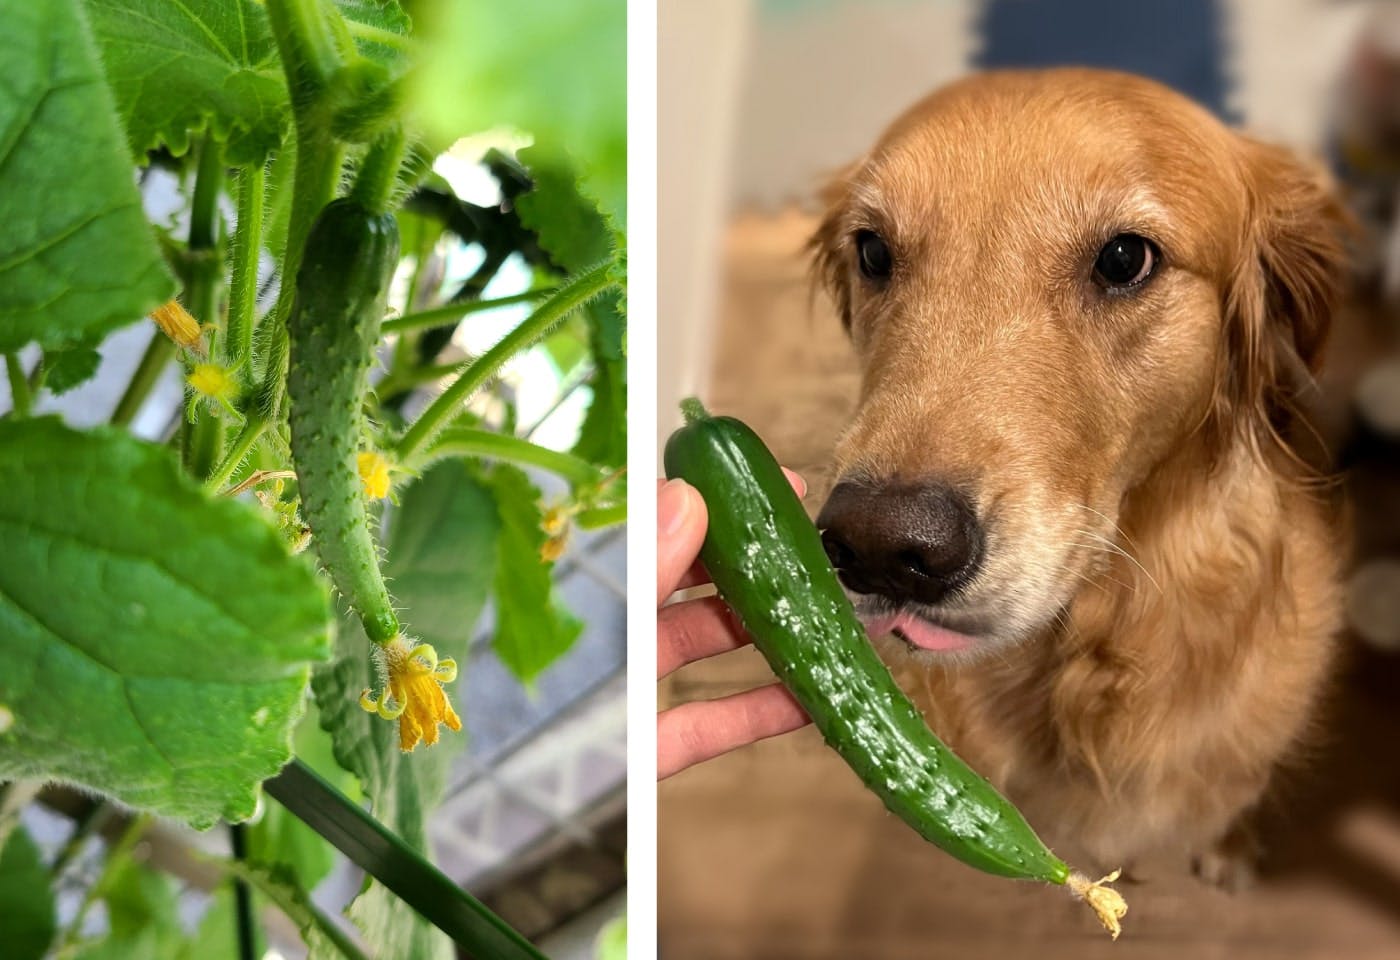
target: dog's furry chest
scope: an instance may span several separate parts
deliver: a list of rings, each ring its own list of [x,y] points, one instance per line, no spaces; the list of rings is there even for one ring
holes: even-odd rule
[[[1110,866],[1168,846],[1196,853],[1221,837],[1237,814],[1255,804],[1276,765],[1296,759],[1327,679],[1339,620],[1338,559],[1321,510],[1315,506],[1282,527],[1275,512],[1247,535],[1234,530],[1233,549],[1221,549],[1218,538],[1207,553],[1144,538],[1141,569],[1125,561],[1106,571],[1101,586],[1085,586],[1057,625],[1007,657],[968,666],[907,665],[902,679],[921,701],[931,724],[958,752],[1011,796],[1053,843],[1075,844]],[[1176,539],[1199,539],[1186,529]]]

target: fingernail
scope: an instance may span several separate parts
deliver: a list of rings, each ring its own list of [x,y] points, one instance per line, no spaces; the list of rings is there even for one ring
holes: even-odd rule
[[[677,534],[683,527],[691,509],[691,487],[682,479],[670,479],[662,487],[657,497],[660,533],[669,537]]]

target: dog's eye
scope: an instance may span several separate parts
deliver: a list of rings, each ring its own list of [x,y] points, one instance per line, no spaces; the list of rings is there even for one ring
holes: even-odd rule
[[[1140,236],[1131,234],[1120,234],[1108,242],[1099,252],[1094,265],[1094,276],[1099,283],[1110,289],[1121,289],[1135,286],[1143,282],[1152,274],[1158,259],[1158,252],[1152,242]]]
[[[860,230],[855,236],[860,270],[865,277],[874,280],[887,279],[892,271],[892,257],[887,245],[879,235],[870,230]]]

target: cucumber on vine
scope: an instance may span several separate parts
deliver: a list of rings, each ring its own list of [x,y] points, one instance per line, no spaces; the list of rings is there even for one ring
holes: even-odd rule
[[[710,507],[707,532],[700,555],[722,598],[735,610],[759,651],[804,708],[826,740],[893,813],[947,853],[986,873],[1067,886],[1090,904],[1115,939],[1126,905],[1116,891],[1091,880],[1073,871],[1042,843],[1016,808],[935,736],[875,652],[825,553],[816,530],[776,460],[753,431],[736,418],[712,417],[693,398],[682,403],[687,423],[668,439],[664,455],[667,477],[683,479],[696,488]]]
[[[382,645],[394,640],[400,629],[380,568],[357,464],[362,424],[362,406],[399,249],[397,224],[392,214],[373,212],[351,197],[328,203],[311,226],[296,279],[295,299],[288,322],[290,361],[287,382],[292,457],[298,480],[303,513],[318,557],[335,585],[363,623],[370,640]]]

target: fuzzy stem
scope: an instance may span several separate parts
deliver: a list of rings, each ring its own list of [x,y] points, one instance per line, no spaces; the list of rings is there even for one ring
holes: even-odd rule
[[[625,523],[627,519],[627,505],[623,503],[605,507],[591,508],[579,511],[574,518],[574,522],[579,529],[588,530],[594,530]]]
[[[245,381],[251,380],[250,362],[252,351],[264,209],[265,166],[260,164],[245,169],[239,177],[237,189],[237,219],[233,241],[233,259],[224,355],[230,366],[240,370]]]
[[[265,6],[294,102],[300,113],[303,108],[319,99],[343,62],[330,24],[319,0],[266,0]]]
[[[487,311],[501,307],[535,301],[558,292],[556,287],[544,287],[494,299],[449,303],[439,307],[407,314],[386,320],[381,327],[384,334],[400,333],[440,326],[474,313]]]
[[[267,418],[255,412],[248,419],[221,462],[210,473],[205,483],[207,490],[216,490],[228,480],[261,437],[268,423]]]
[[[419,460],[406,465],[417,469],[432,461],[453,456],[476,456],[541,468],[557,474],[575,486],[584,486],[598,483],[603,477],[602,471],[592,463],[568,453],[554,450],[515,436],[479,429],[462,427],[447,429]]]
[[[216,324],[222,265],[213,254],[217,246],[219,227],[218,201],[224,177],[219,143],[207,137],[201,147],[192,203],[188,248],[193,255],[183,297],[187,309],[201,325]],[[185,432],[183,447],[185,468],[196,480],[205,477],[212,468],[223,447],[224,421],[213,409],[204,409],[193,422],[186,420],[182,428]]]
[[[97,801],[90,806],[76,819],[74,831],[65,841],[50,867],[50,875],[55,881],[60,879],[71,863],[81,852],[88,839],[96,832],[101,829],[116,811],[109,801]]]
[[[375,140],[361,162],[351,194],[364,208],[375,214],[382,214],[388,209],[398,181],[398,176],[405,150],[405,139],[402,127],[397,124]]]
[[[56,950],[56,955],[60,957],[67,956],[80,937],[86,916],[93,903],[103,895],[120,868],[124,866],[125,862],[151,822],[150,814],[143,814],[132,819],[116,842],[108,846],[103,867],[97,879],[85,889],[82,899]]]
[[[710,415],[699,399],[695,397],[688,397],[680,401],[680,407],[686,424],[693,424],[710,418]]]
[[[459,378],[432,403],[402,437],[396,450],[398,462],[407,462],[418,449],[428,443],[460,411],[462,402],[499,370],[508,360],[544,337],[574,310],[616,285],[611,275],[612,261],[605,261],[568,280],[525,320],[495,345],[465,368]]]
[[[411,37],[388,30],[359,22],[347,18],[345,22],[348,33],[354,38],[390,47],[399,50],[407,51],[413,48]]]
[[[344,63],[327,15],[317,0],[267,0],[267,8],[288,85],[293,92],[296,153],[292,202],[278,298],[265,324],[268,332],[256,402],[264,415],[273,421],[279,418],[285,393],[284,375],[289,345],[286,323],[294,302],[296,280],[307,236],[318,212],[335,197],[344,149],[331,133],[326,94],[331,79]]]
[[[16,417],[25,418],[30,415],[33,399],[27,375],[23,369],[18,353],[14,351],[7,351],[5,355],[5,363],[12,399],[12,408]]]

